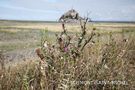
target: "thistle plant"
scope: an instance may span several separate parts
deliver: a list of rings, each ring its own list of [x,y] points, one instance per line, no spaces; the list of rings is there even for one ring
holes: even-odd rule
[[[91,33],[87,33],[87,29],[86,26],[89,20],[89,18],[87,18],[84,20],[81,19],[79,20],[80,24],[81,32],[78,36],[73,34],[72,35],[68,33],[68,31],[66,27],[66,23],[64,22],[62,22],[62,29],[64,30],[59,33],[61,34],[55,34],[56,38],[56,42],[54,43],[49,43],[46,39],[42,38],[41,45],[41,47],[37,49],[36,50],[37,55],[40,57],[41,61],[40,60],[41,68],[43,68],[43,75],[47,77],[49,80],[49,76],[51,76],[53,79],[55,76],[55,74],[62,72],[58,69],[62,69],[61,65],[66,64],[67,62],[67,61],[72,64],[73,64],[73,67],[77,67],[75,65],[79,59],[80,57],[81,59],[84,48],[88,45],[86,44],[90,43],[95,35],[94,29],[90,31],[92,32]],[[67,68],[71,67],[67,65]],[[74,37],[76,38],[71,38]],[[42,37],[44,37],[43,35]],[[55,82],[57,82],[56,80]]]

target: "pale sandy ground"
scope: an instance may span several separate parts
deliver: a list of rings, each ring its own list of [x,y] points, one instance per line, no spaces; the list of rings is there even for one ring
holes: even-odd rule
[[[34,23],[26,22],[28,23],[24,22],[18,22],[20,23],[16,22],[11,22],[13,23],[6,21],[4,22],[0,21],[0,26],[3,27],[8,27],[12,28],[16,29],[14,28],[30,29],[39,30],[39,29],[52,31],[54,32],[58,32],[62,31],[61,23]],[[135,23],[88,23],[88,28],[89,30],[94,27],[95,27],[99,30],[111,30],[115,31],[116,30],[120,30],[124,28],[129,28],[127,29],[132,28],[130,29],[135,28]],[[68,24],[70,23],[66,24],[66,29],[67,27],[68,31],[73,32],[79,32],[80,30],[80,28],[79,23],[75,24],[71,23],[73,24]]]

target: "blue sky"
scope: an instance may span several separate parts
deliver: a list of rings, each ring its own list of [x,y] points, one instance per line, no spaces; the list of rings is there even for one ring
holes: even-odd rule
[[[0,0],[0,19],[4,19],[21,20],[34,20],[53,21],[57,21],[60,16],[68,10],[73,8],[79,12],[82,17],[86,15],[89,11],[90,13],[89,17],[93,20],[116,21],[135,21],[135,0]]]

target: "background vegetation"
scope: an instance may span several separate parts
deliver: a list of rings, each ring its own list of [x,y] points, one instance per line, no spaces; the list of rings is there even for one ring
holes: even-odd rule
[[[0,62],[1,66],[0,75],[0,90],[94,90],[130,90],[128,89],[135,90],[135,77],[134,79],[135,71],[135,43],[134,32],[135,28],[134,24],[102,23],[97,23],[87,24],[85,29],[87,33],[84,36],[84,38],[81,44],[82,47],[75,47],[78,46],[78,42],[81,38],[80,37],[83,33],[83,29],[81,29],[79,25],[73,24],[67,24],[66,27],[68,31],[67,33],[71,38],[71,46],[69,46],[68,50],[64,51],[60,49],[59,38],[64,38],[67,43],[69,39],[60,35],[63,31],[61,24],[54,23],[49,24],[39,23],[13,23],[5,21],[0,26]],[[91,35],[92,37],[85,47],[81,50],[84,44]],[[42,59],[34,52],[36,47],[37,54],[41,55],[43,54],[44,59]],[[94,33],[94,35],[91,34]]]

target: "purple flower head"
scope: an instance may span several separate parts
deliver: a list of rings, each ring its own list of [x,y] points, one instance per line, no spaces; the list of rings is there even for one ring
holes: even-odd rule
[[[65,47],[64,50],[64,52],[67,52],[68,51],[68,47]]]

